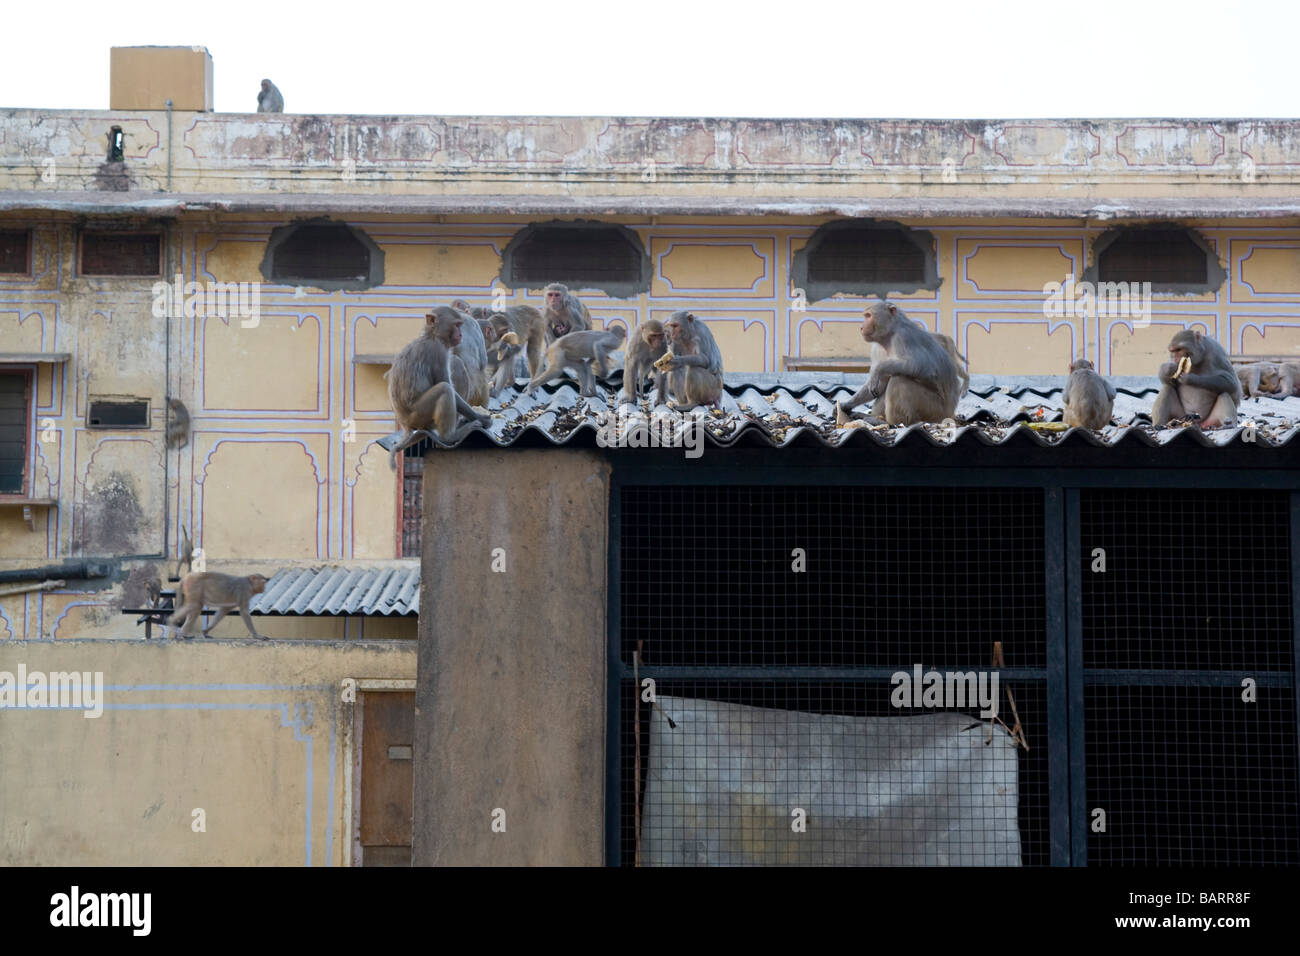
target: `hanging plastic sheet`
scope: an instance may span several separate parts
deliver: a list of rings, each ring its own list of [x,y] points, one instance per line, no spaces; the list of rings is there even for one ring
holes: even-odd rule
[[[995,725],[990,743],[989,723],[954,711],[901,717],[847,717],[754,707],[698,699],[659,697],[659,704],[677,725],[673,729],[659,713],[651,713],[647,776],[642,813],[641,858],[643,865],[901,865],[1020,866],[1017,749],[1004,729]]]

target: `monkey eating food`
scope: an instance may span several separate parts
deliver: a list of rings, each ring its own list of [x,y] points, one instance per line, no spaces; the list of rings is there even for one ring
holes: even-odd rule
[[[1151,421],[1155,427],[1162,428],[1175,419],[1198,415],[1202,429],[1216,428],[1235,424],[1238,405],[1243,399],[1242,386],[1222,345],[1198,331],[1184,330],[1175,334],[1168,345],[1172,361],[1163,364],[1157,373],[1162,386],[1153,404]]]
[[[626,354],[622,395],[622,401],[640,402],[642,388],[647,377],[651,378],[656,389],[656,404],[666,401],[664,381],[664,370],[659,364],[668,355],[665,330],[661,322],[651,319],[640,324],[628,342]]]
[[[705,323],[689,311],[683,310],[672,314],[665,328],[670,345],[662,358],[655,363],[655,368],[666,373],[665,383],[669,397],[668,407],[685,411],[698,405],[717,405],[721,400],[723,384],[723,364],[721,352],[712,334]]]

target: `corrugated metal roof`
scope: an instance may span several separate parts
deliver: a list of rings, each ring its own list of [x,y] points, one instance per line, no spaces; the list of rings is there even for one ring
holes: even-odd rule
[[[419,613],[420,561],[404,561],[380,566],[293,568],[279,571],[269,581],[264,592],[250,601],[250,612],[265,615],[354,615],[413,616]]]
[[[866,442],[891,446],[918,435],[941,447],[971,435],[987,445],[998,445],[1025,434],[1044,447],[1077,440],[1108,447],[1131,440],[1155,447],[1188,440],[1212,447],[1252,441],[1271,448],[1288,443],[1300,428],[1300,398],[1252,398],[1242,403],[1238,427],[1204,431],[1194,426],[1153,429],[1148,415],[1159,388],[1154,377],[1110,377],[1118,392],[1113,413],[1115,423],[1098,432],[1082,429],[1055,430],[1041,426],[1062,421],[1064,376],[1019,377],[972,376],[971,388],[957,406],[957,428],[931,424],[894,428],[856,421],[843,428],[836,426],[835,402],[852,396],[866,376],[808,372],[728,377],[720,409],[695,411],[703,417],[707,445],[718,447],[757,443],[780,448],[810,438],[832,448]],[[553,444],[597,445],[602,415],[632,412],[632,407],[617,402],[616,377],[594,398],[582,398],[573,380],[542,388],[530,396],[508,388],[489,403],[493,423],[485,432],[471,432],[462,442],[510,446],[526,436],[539,435]],[[686,428],[686,417],[661,405],[651,410],[644,400],[639,414],[657,430]],[[387,449],[396,442],[396,433],[379,441]]]

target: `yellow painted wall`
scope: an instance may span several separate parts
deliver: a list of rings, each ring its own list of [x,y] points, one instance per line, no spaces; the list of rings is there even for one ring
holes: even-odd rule
[[[342,865],[351,839],[346,770],[352,742],[353,706],[343,701],[343,679],[414,680],[416,665],[415,644],[246,644],[213,640],[180,643],[85,642],[0,642],[0,670],[16,676],[20,663],[29,671],[99,673],[104,687],[102,715],[90,718],[75,710],[5,709],[0,718],[0,747],[7,770],[0,777],[0,865],[129,866],[170,865]],[[195,832],[195,809],[204,810],[205,832]]]

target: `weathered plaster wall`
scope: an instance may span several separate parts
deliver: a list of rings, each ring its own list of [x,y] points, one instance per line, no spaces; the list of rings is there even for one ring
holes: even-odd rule
[[[352,743],[353,705],[343,701],[343,679],[414,679],[416,660],[414,644],[238,644],[212,640],[172,644],[114,641],[0,642],[0,670],[16,676],[20,663],[30,672],[101,672],[104,689],[103,715],[89,719],[79,710],[9,709],[0,710],[0,748],[6,769],[0,776],[0,864],[50,866],[341,865],[350,839],[344,771]],[[194,809],[206,811],[206,832],[194,831]]]
[[[371,195],[580,195],[589,194],[774,197],[809,196],[972,196],[997,186],[1001,195],[1109,198],[1174,194],[1173,186],[1205,196],[1291,196],[1300,171],[1300,121],[1247,119],[1011,120],[815,120],[671,118],[366,116],[173,112],[151,111],[41,111],[16,109],[0,112],[0,190],[166,189],[169,151],[173,192],[222,194],[269,191]],[[114,124],[126,135],[123,175],[104,177],[108,133]],[[54,160],[54,183],[40,178]]]

